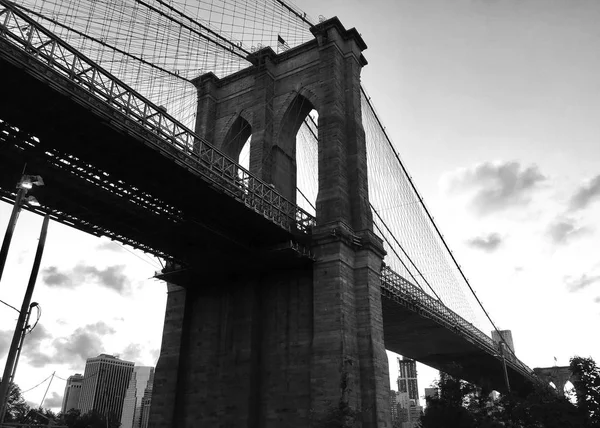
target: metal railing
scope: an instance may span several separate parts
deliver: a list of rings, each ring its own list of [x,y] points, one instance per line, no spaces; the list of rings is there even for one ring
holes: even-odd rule
[[[478,346],[491,355],[501,358],[498,344],[480,330],[447,307],[442,303],[411,283],[385,265],[380,273],[382,293],[384,296],[413,311],[418,313],[422,316],[434,320],[439,324],[459,334]],[[533,381],[537,380],[531,369],[515,357],[506,359],[506,363],[526,377]]]
[[[213,147],[205,140],[180,123],[166,112],[164,108],[157,106],[42,26],[23,12],[13,3],[7,0],[0,0],[0,41],[5,40],[29,58],[33,58],[65,79],[75,83],[77,87],[93,95],[111,108],[111,122],[135,134],[164,155],[192,172],[201,176],[217,189],[228,194],[286,230],[308,233],[315,224],[315,218],[277,192],[272,185],[266,183],[253,175],[237,163]],[[49,76],[45,72],[43,78],[57,84],[56,76]],[[8,49],[0,48],[0,55],[9,56]],[[142,127],[144,132],[135,132],[135,127]],[[155,138],[143,138],[148,132]],[[93,109],[93,103],[86,103]],[[68,92],[73,90],[65,87]]]

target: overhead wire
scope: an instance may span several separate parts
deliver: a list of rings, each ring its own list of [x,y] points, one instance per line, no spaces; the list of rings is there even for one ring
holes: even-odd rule
[[[0,303],[4,304],[6,306],[11,308],[17,312],[20,313],[20,311],[15,307],[9,304],[2,300],[0,300]]]

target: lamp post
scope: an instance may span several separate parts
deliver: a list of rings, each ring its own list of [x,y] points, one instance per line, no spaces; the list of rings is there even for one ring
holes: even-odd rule
[[[30,303],[40,266],[46,239],[49,220],[49,215],[45,215],[32,270],[25,294],[8,354],[4,371],[0,385],[0,425],[2,424],[6,410],[10,383],[15,373],[17,359],[20,354],[20,345],[22,345],[22,337],[27,328],[26,323],[26,319],[28,319],[30,310],[33,306],[30,307]]]
[[[10,217],[9,222],[0,251],[0,280],[1,280],[8,253],[8,252],[22,204],[26,202],[37,203],[34,197],[26,197],[28,191],[32,189],[34,185],[40,186],[44,185],[43,179],[39,176],[29,175],[23,175],[17,186],[17,194]]]

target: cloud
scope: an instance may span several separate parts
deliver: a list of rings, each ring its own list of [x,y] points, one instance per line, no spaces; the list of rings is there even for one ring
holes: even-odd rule
[[[123,265],[110,266],[102,270],[92,266],[87,266],[79,264],[74,268],[74,272],[83,275],[88,280],[90,279],[107,288],[112,289],[120,293],[123,293],[128,282],[127,277],[123,274],[124,269]]]
[[[109,335],[115,333],[115,329],[103,322],[104,321],[100,321],[94,324],[89,324],[78,328],[71,334],[65,337],[53,338],[40,324],[36,327],[31,335],[27,336],[24,346],[24,353],[30,365],[37,367],[43,367],[48,364],[68,364],[73,368],[79,369],[87,358],[95,356],[103,352],[103,336]],[[36,336],[33,334],[38,331]]]
[[[34,367],[43,367],[52,362],[52,359],[48,352],[48,347],[43,345],[44,341],[52,339],[52,335],[47,331],[43,325],[39,324],[25,337],[23,348],[23,354],[27,359],[30,365]]]
[[[600,303],[600,296],[599,296],[595,298],[594,301],[596,303]]]
[[[66,361],[74,364],[85,361],[87,358],[95,356],[103,352],[102,336],[116,333],[114,329],[102,322],[95,323],[78,328],[68,337],[59,338],[53,341],[53,346],[56,352],[55,357],[60,360]]]
[[[6,354],[7,354],[12,340],[13,332],[10,330],[0,330],[0,358],[1,358]]]
[[[121,358],[128,361],[132,361],[136,362],[141,360],[141,357],[143,350],[142,346],[138,344],[132,343],[127,345],[121,354]]]
[[[484,162],[469,168],[456,171],[448,177],[449,190],[456,192],[469,192],[474,193],[471,202],[471,206],[478,215],[484,215],[514,207],[527,205],[530,201],[532,193],[546,178],[535,164],[523,168],[519,162],[513,161],[511,162]]]
[[[70,288],[74,287],[74,285],[67,274],[58,271],[58,268],[55,266],[51,266],[42,270],[42,278],[46,285],[51,286],[63,287]]]
[[[103,269],[92,266],[81,264],[76,265],[73,269],[61,272],[55,265],[47,268],[42,271],[43,279],[46,285],[53,287],[75,288],[86,283],[92,282],[109,289],[111,289],[121,294],[126,293],[129,289],[129,281],[127,277],[124,273],[125,265],[119,265],[109,266]]]
[[[121,245],[115,242],[111,241],[107,242],[104,242],[100,244],[96,247],[97,250],[104,251],[123,252],[125,251]]]
[[[58,408],[62,406],[62,402],[63,398],[58,393],[54,392],[52,392],[51,396],[45,399],[43,403],[43,407],[46,408]]]
[[[588,182],[579,187],[579,188],[571,198],[569,204],[569,208],[571,211],[575,211],[584,209],[588,206],[595,201],[600,200],[600,175],[598,175],[592,179]]]
[[[493,252],[499,248],[503,242],[503,238],[497,233],[492,233],[487,235],[473,238],[468,240],[467,243],[470,247],[484,251],[489,253]]]
[[[570,277],[566,277],[565,279],[567,287],[571,292],[576,292],[584,289],[592,285],[600,282],[600,275],[596,275],[588,276],[587,274],[583,274],[576,278]]]
[[[588,229],[584,227],[580,227],[576,226],[576,220],[569,218],[559,218],[549,225],[546,232],[547,236],[549,236],[553,243],[559,245],[563,245],[568,243],[579,236],[584,235],[588,232]]]

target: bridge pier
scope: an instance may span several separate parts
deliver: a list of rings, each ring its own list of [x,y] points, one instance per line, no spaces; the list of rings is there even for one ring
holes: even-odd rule
[[[384,348],[378,272],[382,256],[376,236],[365,237],[360,247],[347,232],[324,227],[315,237],[319,261],[309,268],[256,273],[237,277],[213,277],[206,281],[200,280],[196,289],[178,287],[170,284],[161,352],[155,378],[151,428],[198,427],[317,427],[329,420],[355,420],[360,427],[388,427],[389,411],[387,397],[389,386],[387,359]]]
[[[367,48],[357,31],[345,29],[336,17],[313,27],[314,40],[278,55],[267,47],[250,56],[253,66],[220,80],[211,73],[197,78],[198,108],[196,131],[236,160],[248,135],[252,135],[250,171],[274,187],[285,197],[295,202],[296,186],[295,137],[302,122],[312,109],[318,110],[319,184],[316,206],[317,223],[308,242],[316,260],[313,264],[284,268],[274,263],[237,273],[217,270],[199,260],[193,268],[198,274],[186,282],[184,290],[169,289],[161,355],[156,372],[150,428],[235,427],[317,427],[332,424],[365,428],[390,427],[389,376],[384,343],[379,272],[385,252],[381,240],[374,234],[368,198],[366,150],[361,111],[360,72],[366,61],[361,52]],[[243,261],[228,254],[221,254],[232,266]]]

